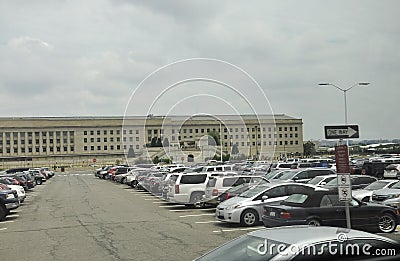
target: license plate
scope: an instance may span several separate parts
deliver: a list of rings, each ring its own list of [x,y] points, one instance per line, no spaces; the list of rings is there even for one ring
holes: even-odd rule
[[[276,213],[275,212],[271,212],[270,211],[269,216],[275,217],[276,215]]]

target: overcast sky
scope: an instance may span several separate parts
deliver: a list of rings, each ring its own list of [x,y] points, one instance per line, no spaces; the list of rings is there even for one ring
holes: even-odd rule
[[[249,113],[255,108],[258,113],[278,113],[304,119],[304,139],[323,139],[323,125],[344,124],[344,93],[331,86],[318,86],[318,83],[329,82],[345,89],[358,82],[371,82],[369,86],[356,86],[347,93],[349,124],[359,124],[361,139],[399,138],[400,28],[398,16],[400,0],[322,1],[170,1],[89,0],[85,1],[47,0],[12,1],[0,0],[0,116],[123,116],[127,107],[129,114],[142,115],[150,112],[156,114]],[[211,79],[215,82],[200,81],[185,83],[162,95],[163,99],[156,99],[167,87],[191,77]],[[192,58],[212,58],[213,62],[186,62],[166,66],[171,63]],[[131,101],[143,101],[149,99],[144,104]]]

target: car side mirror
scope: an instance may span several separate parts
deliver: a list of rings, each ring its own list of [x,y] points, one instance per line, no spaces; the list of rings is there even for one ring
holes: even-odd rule
[[[261,202],[262,201],[263,202],[269,198],[267,195],[266,195],[262,196]]]

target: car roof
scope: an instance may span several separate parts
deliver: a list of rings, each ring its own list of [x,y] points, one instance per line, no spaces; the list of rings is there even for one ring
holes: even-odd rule
[[[248,233],[248,235],[262,238],[266,238],[272,240],[289,244],[306,245],[318,242],[338,239],[338,235],[341,233],[345,233],[348,239],[355,238],[365,238],[372,239],[370,238],[380,239],[389,242],[395,243],[395,241],[382,236],[377,235],[362,231],[350,229],[333,227],[319,226],[318,227],[312,226],[301,225],[299,226],[287,226],[271,228],[267,228],[255,231]]]

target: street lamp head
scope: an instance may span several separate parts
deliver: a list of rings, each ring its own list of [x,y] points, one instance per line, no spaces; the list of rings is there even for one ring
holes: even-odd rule
[[[320,83],[317,85],[323,86],[332,85],[329,83]]]
[[[360,85],[365,86],[371,84],[368,82],[361,82],[357,84]]]

